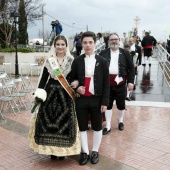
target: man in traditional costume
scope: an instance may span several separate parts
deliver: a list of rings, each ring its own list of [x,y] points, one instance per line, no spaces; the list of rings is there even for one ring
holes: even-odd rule
[[[105,50],[101,51],[100,55],[107,59],[109,63],[110,84],[110,91],[109,104],[105,113],[106,121],[106,128],[103,129],[103,135],[105,135],[109,132],[111,131],[111,126],[112,110],[114,99],[116,103],[118,111],[118,127],[119,131],[124,129],[124,125],[123,121],[125,110],[126,87],[126,83],[127,85],[128,90],[133,90],[134,76],[134,66],[132,60],[128,51],[124,50],[121,48],[119,48],[120,41],[119,37],[116,33],[112,33],[109,37],[109,48]]]
[[[151,36],[149,31],[145,31],[145,35],[142,40],[141,44],[144,50],[144,61],[142,65],[145,66],[146,66],[146,59],[150,60],[149,61],[149,66],[151,66],[151,59],[153,47],[156,46],[157,42],[155,38],[152,36]]]
[[[135,43],[135,39],[134,38],[130,38],[129,40],[130,50],[129,48],[130,55],[132,58],[135,70],[134,86],[134,90],[135,90],[135,86],[137,75],[137,70],[138,66],[142,65],[141,64],[142,55],[141,51],[141,47],[139,46]],[[130,96],[131,91],[129,90],[127,90],[127,93],[126,100],[131,101]]]
[[[71,80],[78,80],[79,84],[76,90],[78,94],[76,101],[76,111],[80,132],[82,151],[80,156],[79,165],[85,165],[90,158],[89,153],[87,134],[89,116],[90,114],[91,125],[93,132],[93,144],[91,158],[91,163],[96,164],[99,160],[99,156],[98,152],[102,137],[102,116],[106,109],[108,104],[109,94],[109,75],[108,64],[107,60],[100,56],[95,54],[94,49],[95,49],[96,37],[95,33],[91,32],[84,32],[82,35],[82,44],[85,54],[78,57],[73,61],[71,73]]]

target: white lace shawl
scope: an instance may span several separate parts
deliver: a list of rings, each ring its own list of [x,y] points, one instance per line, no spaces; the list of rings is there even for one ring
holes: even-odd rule
[[[67,41],[66,56],[65,54],[64,59],[61,65],[62,71],[63,76],[66,77],[71,70],[71,66],[74,59],[74,57],[70,54],[68,40]],[[46,67],[48,71],[52,78],[54,78],[56,81],[57,79],[54,74],[52,70],[48,61],[48,57],[44,63],[43,68]],[[54,56],[56,59],[57,61],[56,50],[55,52],[54,41],[53,43],[49,52],[48,51],[49,55],[50,56]],[[40,75],[38,85],[40,81],[42,76],[43,70],[42,68],[42,71]]]

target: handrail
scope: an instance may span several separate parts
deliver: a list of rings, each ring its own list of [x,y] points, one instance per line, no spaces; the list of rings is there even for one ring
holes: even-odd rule
[[[103,50],[105,49],[105,43],[101,43],[97,45],[96,45],[95,49],[95,53],[98,54]]]
[[[164,49],[160,43],[158,46],[157,44],[157,48],[155,48],[153,52],[155,53],[157,60],[158,60],[161,67],[161,70],[167,82],[169,87],[170,87],[170,61],[167,60],[167,56],[170,57],[170,55],[165,48]]]
[[[95,50],[94,50],[96,54],[98,54],[103,50],[105,49],[105,43],[99,43],[101,44],[97,44],[95,47]],[[82,50],[81,54],[84,54],[84,50]]]

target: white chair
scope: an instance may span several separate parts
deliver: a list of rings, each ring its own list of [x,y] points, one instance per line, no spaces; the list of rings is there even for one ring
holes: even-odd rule
[[[22,62],[24,63],[21,63],[20,67],[21,71],[21,76],[26,75],[28,76],[30,72],[30,63],[26,62]]]
[[[6,93],[5,91],[6,96],[12,97],[18,101],[19,102],[19,106],[23,107],[24,106],[26,110],[28,110],[30,109],[26,106],[25,101],[28,102],[28,100],[30,105],[31,103],[31,101],[29,97],[27,101],[26,98],[27,96],[28,98],[27,94],[28,94],[32,91],[19,91],[16,86],[17,83],[21,83],[20,87],[22,87],[22,90],[24,85],[21,78],[15,79],[10,79],[7,75],[6,73],[6,77],[3,78],[3,83],[5,87],[6,91]]]
[[[16,85],[19,93],[24,93],[29,94],[24,96],[27,97],[30,103],[32,103],[33,99],[32,93],[31,92],[33,91],[31,83],[31,81],[30,81],[28,76],[22,76],[16,79],[12,79],[13,81]],[[28,83],[29,80],[29,85]]]
[[[9,74],[11,78],[11,63],[3,63],[3,70],[4,72],[9,73]]]
[[[0,96],[0,114],[3,120],[4,120],[3,113],[3,111],[5,107],[5,103],[7,103],[11,108],[14,114],[16,115],[16,113],[14,109],[16,107],[20,113],[21,113],[21,112],[13,97],[9,95],[8,86],[6,86],[5,81],[6,80],[8,80],[8,77],[6,73],[1,73],[0,76],[0,93],[1,91]],[[11,104],[14,103],[15,107]]]
[[[38,63],[30,63],[31,76],[34,75],[38,75],[39,76],[41,72],[41,66],[38,65]],[[33,73],[34,73],[34,74],[33,75]]]

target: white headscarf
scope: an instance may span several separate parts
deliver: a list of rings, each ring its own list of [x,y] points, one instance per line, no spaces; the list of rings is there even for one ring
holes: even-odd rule
[[[67,41],[66,53],[64,57],[64,60],[61,65],[62,69],[62,73],[64,76],[65,78],[67,75],[71,70],[71,65],[74,59],[74,57],[70,54],[69,45],[67,38],[65,37]],[[56,36],[54,40],[50,50],[49,52],[50,56],[52,55],[56,57],[57,58],[56,54],[56,50],[54,46],[55,39],[59,36],[61,36],[62,35],[58,35],[58,36]]]
[[[74,58],[70,53],[68,41],[66,37],[65,37],[67,41],[66,53],[64,57],[64,60],[61,65],[62,69],[62,73],[65,78],[71,70],[71,66],[74,59]],[[54,75],[53,71],[52,71],[48,61],[48,57],[44,63],[44,64],[43,68],[46,67],[52,78],[55,78],[53,79],[57,80],[56,76]],[[53,43],[49,52],[48,51],[49,56],[53,56],[56,57],[57,60],[56,51],[54,44],[55,40],[58,36],[62,36],[60,35],[59,35],[55,37]],[[42,70],[39,80],[39,82],[42,76],[43,70],[42,68]]]

